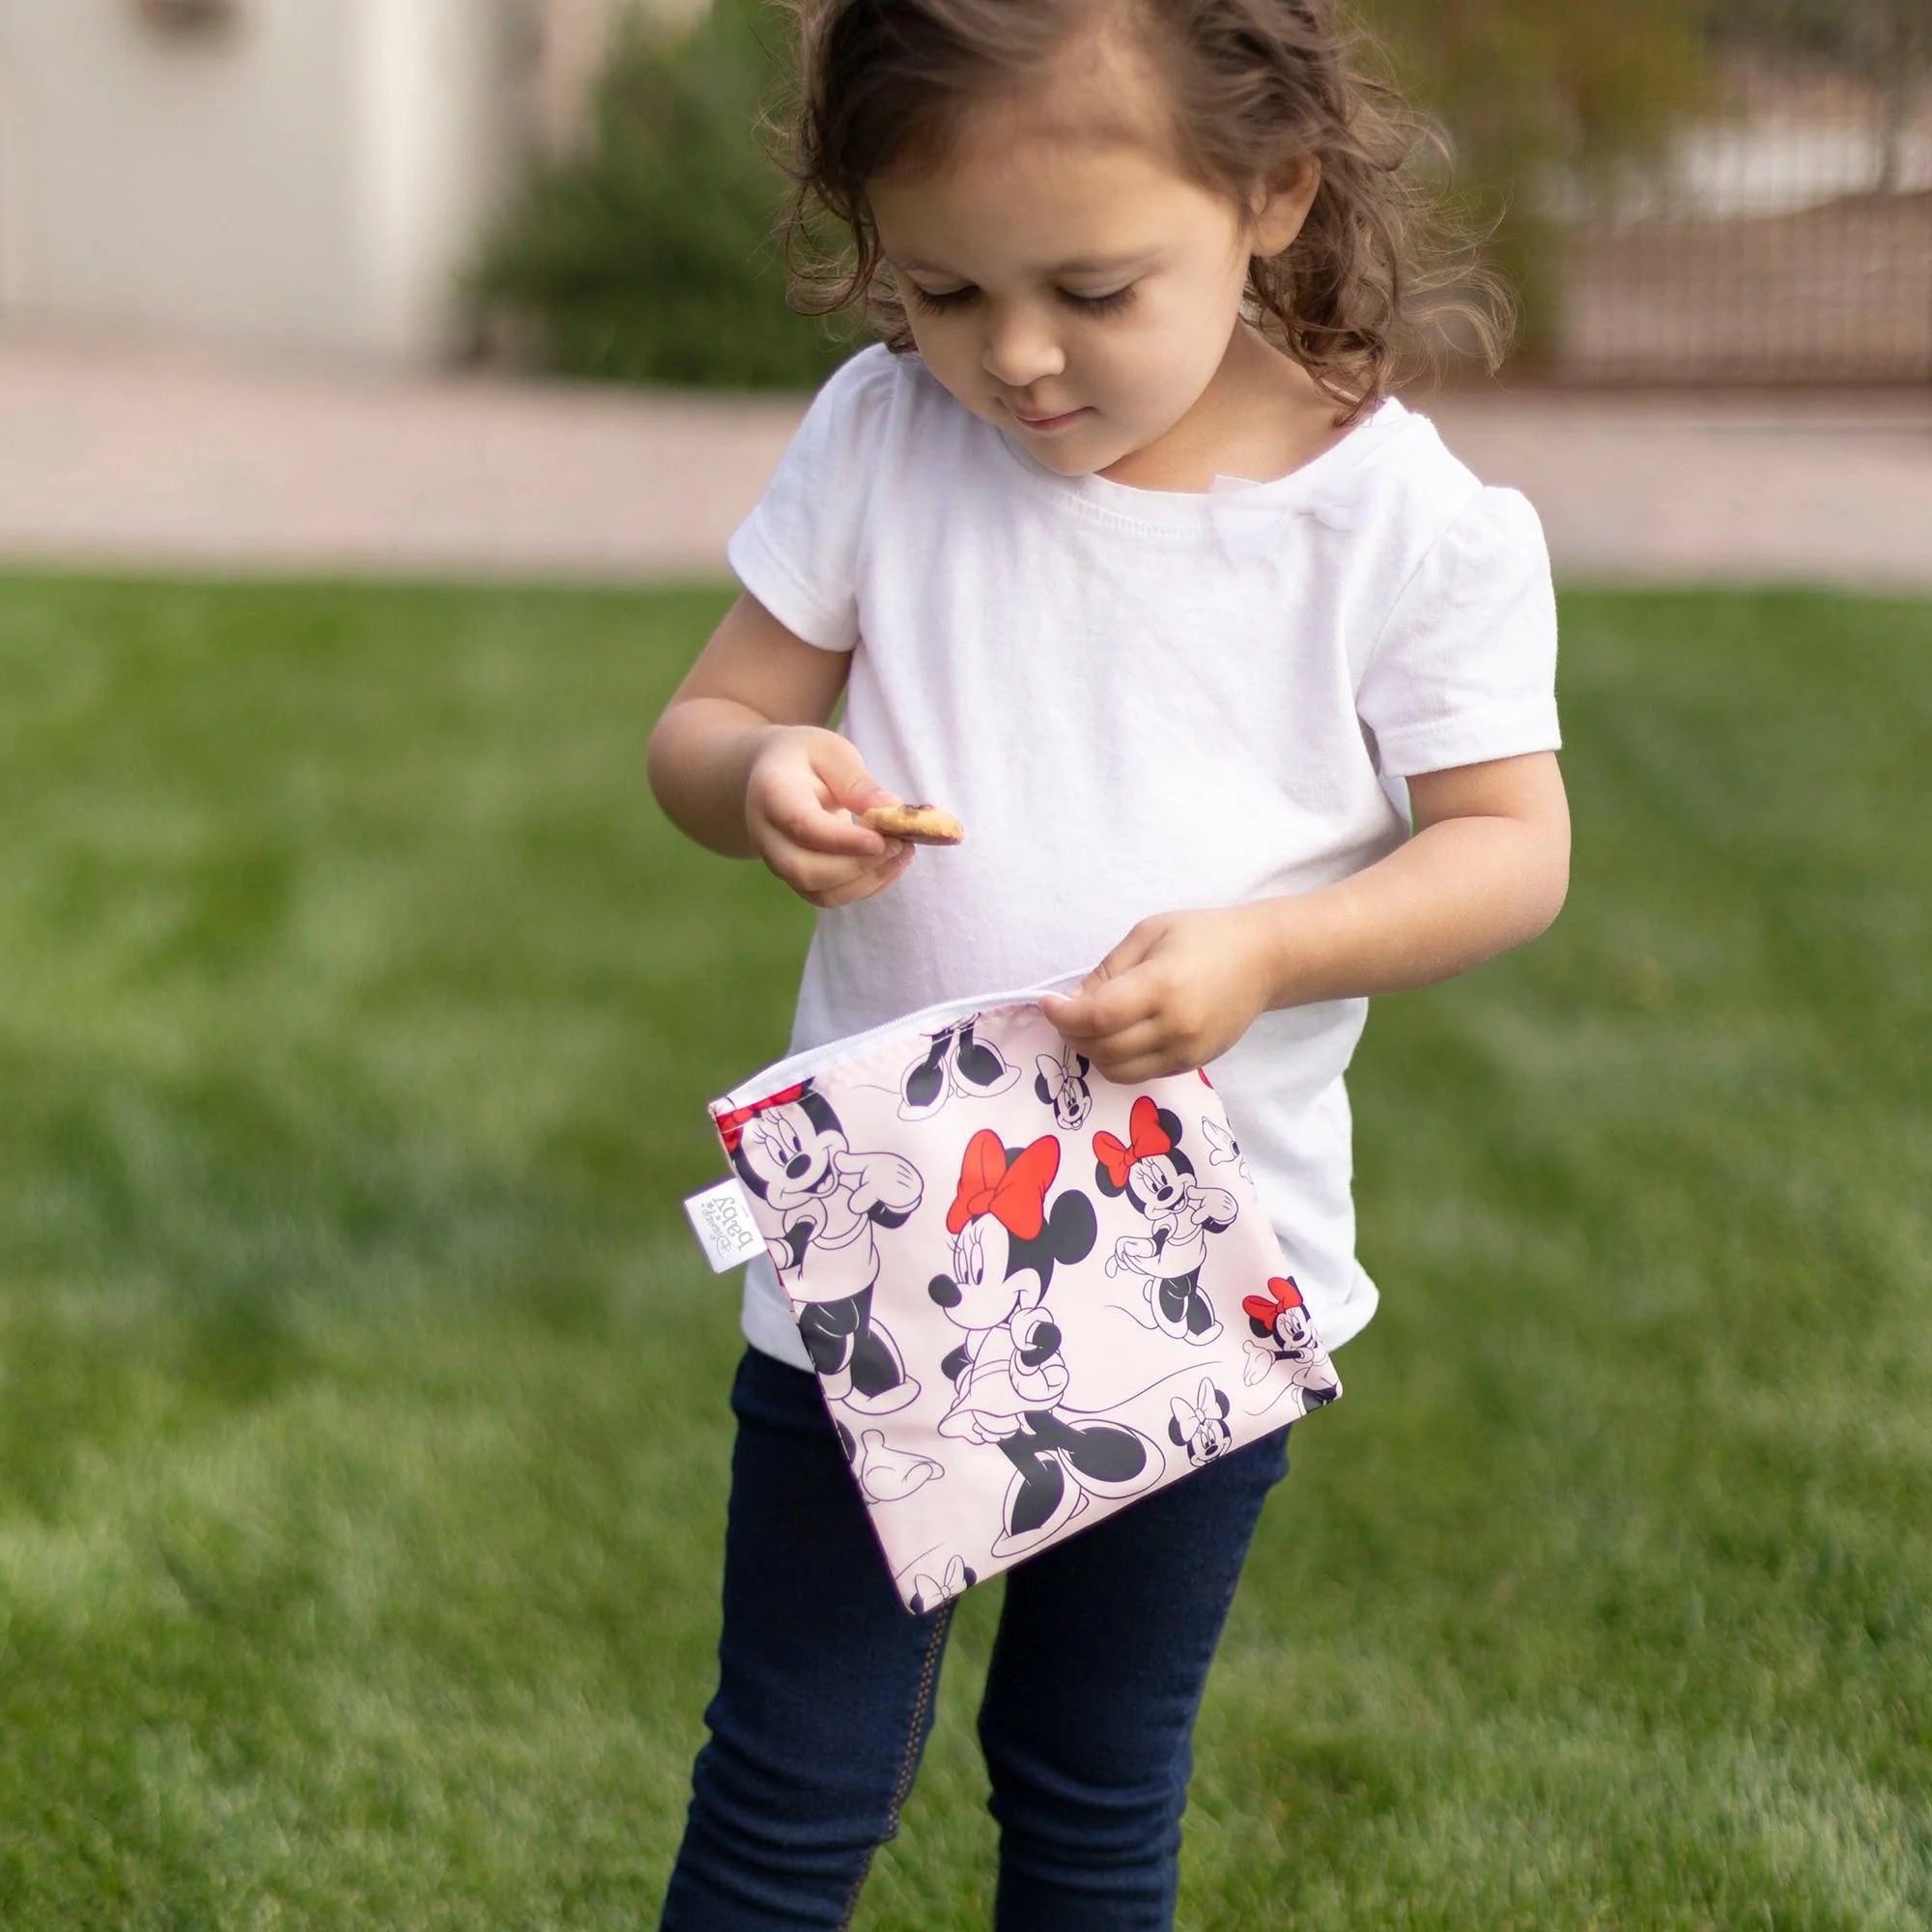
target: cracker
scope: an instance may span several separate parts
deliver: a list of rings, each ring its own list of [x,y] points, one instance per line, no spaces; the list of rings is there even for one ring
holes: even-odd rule
[[[963,831],[958,820],[950,812],[929,804],[907,803],[895,806],[876,806],[858,815],[860,824],[888,838],[901,838],[917,844],[956,845],[963,840]]]

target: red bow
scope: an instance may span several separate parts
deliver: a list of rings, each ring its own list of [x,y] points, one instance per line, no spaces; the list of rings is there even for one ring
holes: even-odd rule
[[[1124,1187],[1131,1165],[1140,1159],[1169,1152],[1174,1143],[1159,1125],[1159,1110],[1151,1096],[1142,1095],[1134,1101],[1130,1115],[1130,1145],[1125,1145],[1106,1130],[1096,1133],[1094,1140],[1094,1151],[1116,1188]]]
[[[1245,1296],[1241,1306],[1253,1320],[1271,1327],[1279,1314],[1304,1306],[1303,1298],[1293,1278],[1269,1278],[1266,1285],[1270,1294]]]
[[[972,1220],[989,1212],[1012,1234],[1028,1240],[1037,1236],[1043,1225],[1043,1198],[1056,1174],[1060,1155],[1058,1139],[1048,1134],[1031,1144],[1009,1165],[1000,1136],[990,1128],[975,1132],[965,1151],[957,1192],[945,1219],[948,1232],[956,1235]]]
[[[800,1098],[805,1091],[804,1084],[800,1083],[743,1107],[713,1117],[727,1154],[736,1154],[744,1127],[760,1112]]]

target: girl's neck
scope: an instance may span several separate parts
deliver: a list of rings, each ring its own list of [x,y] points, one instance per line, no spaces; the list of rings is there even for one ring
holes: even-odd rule
[[[1268,482],[1290,474],[1339,442],[1348,434],[1333,425],[1337,407],[1297,362],[1265,339],[1243,319],[1212,382],[1186,415],[1162,437],[1096,473],[1128,487],[1166,492],[1207,492],[1217,474]]]

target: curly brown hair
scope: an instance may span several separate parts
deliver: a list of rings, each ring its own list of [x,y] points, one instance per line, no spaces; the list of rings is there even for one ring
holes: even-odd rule
[[[794,185],[777,230],[787,266],[787,303],[798,313],[824,317],[850,310],[896,355],[916,348],[902,301],[885,271],[866,185],[889,169],[939,166],[977,104],[1022,88],[1084,32],[1122,28],[1168,91],[1175,163],[1183,176],[1244,213],[1251,189],[1287,181],[1307,156],[1320,161],[1320,186],[1299,236],[1281,255],[1250,258],[1244,312],[1264,335],[1297,359],[1338,406],[1338,427],[1362,417],[1408,364],[1437,361],[1449,342],[1497,367],[1514,327],[1515,304],[1505,284],[1479,262],[1480,240],[1452,213],[1446,181],[1447,144],[1435,126],[1405,103],[1374,43],[1328,0],[778,0],[793,30],[796,63],[787,95],[763,123],[773,159]]]

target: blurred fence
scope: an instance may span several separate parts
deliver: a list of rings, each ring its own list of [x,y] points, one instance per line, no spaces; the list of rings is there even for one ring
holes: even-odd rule
[[[1716,53],[1714,108],[1679,129],[1650,162],[1556,195],[1557,303],[1550,373],[1571,381],[1606,382],[1932,384],[1932,0],[1912,0],[1918,13],[1879,0],[1895,23],[1894,35],[1850,36],[1864,0],[1833,0],[1840,12],[1819,14],[1810,0],[1750,6],[1752,31],[1735,36]]]

